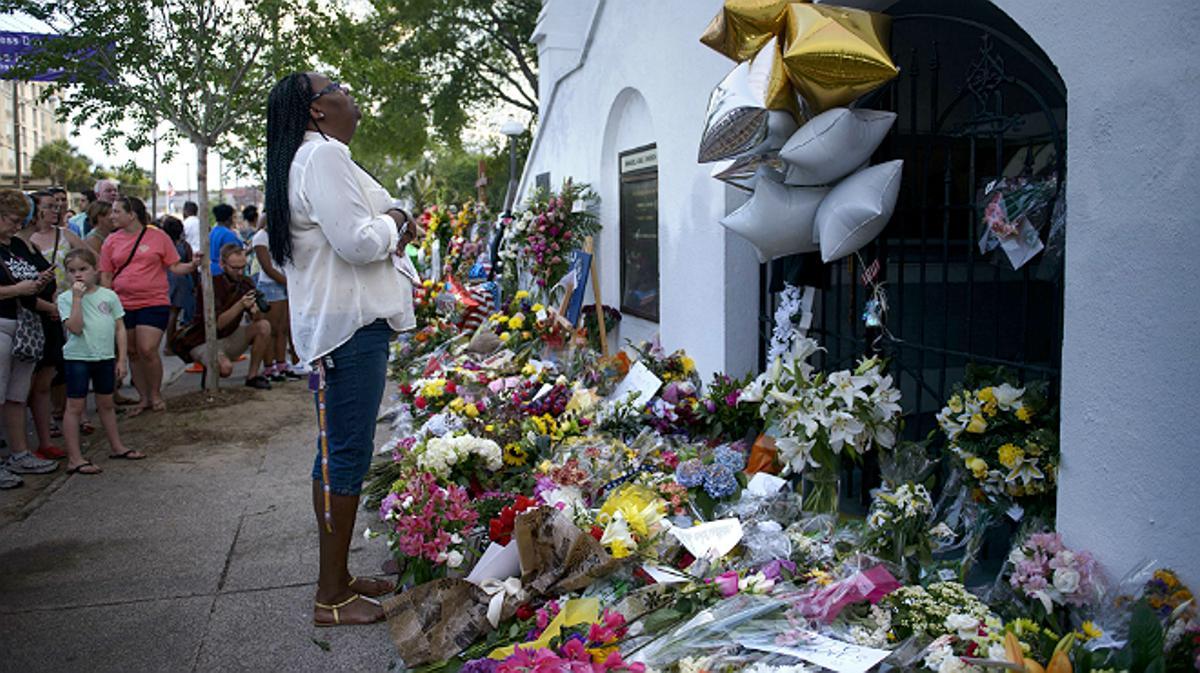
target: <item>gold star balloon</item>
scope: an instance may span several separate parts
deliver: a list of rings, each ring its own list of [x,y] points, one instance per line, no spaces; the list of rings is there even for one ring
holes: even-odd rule
[[[801,0],[725,0],[723,8],[712,20],[700,40],[704,44],[738,62],[749,60],[773,37],[782,33],[786,19],[786,12],[789,5]]]
[[[878,13],[829,5],[791,4],[787,9],[787,43],[783,53],[783,65],[792,84],[808,105],[813,114],[848,103],[895,77],[899,71],[889,56],[890,17]]]

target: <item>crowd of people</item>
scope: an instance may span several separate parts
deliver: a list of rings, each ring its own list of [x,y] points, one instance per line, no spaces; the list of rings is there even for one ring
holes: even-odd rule
[[[122,194],[114,181],[102,180],[82,194],[77,211],[70,208],[70,195],[61,187],[37,191],[0,190],[0,393],[4,393],[2,419],[6,440],[0,451],[0,490],[22,486],[22,475],[54,472],[64,460],[68,474],[98,474],[103,471],[81,454],[81,436],[96,432],[87,415],[87,395],[94,394],[96,415],[109,443],[109,459],[140,460],[146,455],[123,444],[117,424],[119,406],[127,417],[167,409],[162,395],[164,350],[192,364],[188,371],[203,372],[208,365],[200,268],[211,266],[217,333],[214,366],[222,377],[232,376],[234,362],[249,353],[246,387],[268,390],[275,383],[305,378],[309,369],[297,362],[290,343],[286,279],[271,259],[265,222],[253,204],[238,213],[227,203],[214,206],[210,238],[202,246],[197,204],[186,202],[182,220],[169,214],[153,220],[140,198]],[[119,391],[127,376],[137,396],[125,397]],[[37,449],[31,449],[27,421],[31,417]]]

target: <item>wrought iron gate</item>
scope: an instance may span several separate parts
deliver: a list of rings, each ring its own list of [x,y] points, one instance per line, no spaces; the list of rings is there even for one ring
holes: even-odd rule
[[[1055,174],[1059,199],[1065,177],[1066,125],[1066,89],[1049,59],[1013,21],[985,0],[906,0],[893,6],[892,53],[902,75],[864,101],[861,107],[897,111],[897,124],[873,160],[905,159],[901,195],[894,216],[881,236],[859,254],[816,270],[811,259],[764,267],[761,283],[763,340],[759,353],[765,353],[780,275],[797,271],[819,285],[811,334],[827,349],[816,361],[825,369],[847,367],[863,354],[877,350],[887,357],[904,397],[906,439],[920,439],[936,428],[935,415],[969,362],[1008,367],[1024,380],[1045,379],[1058,386],[1062,333],[1062,254],[1044,253],[1015,272],[1006,260],[980,255],[982,185],[996,177],[1023,174]],[[867,329],[861,317],[869,291],[860,283],[861,265],[878,259],[889,305],[885,330]],[[867,503],[867,491],[877,483],[877,468],[869,464],[845,472],[843,508],[854,511]]]

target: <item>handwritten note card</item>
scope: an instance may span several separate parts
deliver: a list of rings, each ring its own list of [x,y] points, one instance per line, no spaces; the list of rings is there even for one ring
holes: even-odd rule
[[[689,552],[697,559],[709,557],[719,558],[730,552],[742,540],[743,530],[740,522],[736,517],[709,522],[688,528],[672,528],[671,532]]]
[[[634,403],[636,407],[641,407],[650,401],[662,385],[662,381],[640,361],[632,366],[626,376],[617,386],[609,398],[610,401],[624,401],[633,392],[637,393]]]
[[[755,639],[747,639],[739,641],[742,646],[748,649],[787,655],[842,673],[864,673],[890,655],[891,651],[865,647],[837,640],[814,633],[806,636],[799,642],[792,645],[779,645],[774,642]]]

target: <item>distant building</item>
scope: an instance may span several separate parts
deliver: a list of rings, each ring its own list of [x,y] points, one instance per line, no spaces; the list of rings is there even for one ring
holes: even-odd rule
[[[56,105],[54,100],[42,102],[38,99],[48,84],[39,82],[29,83],[19,82],[15,84],[17,90],[18,126],[20,130],[21,170],[26,184],[30,184],[30,167],[32,158],[40,147],[47,143],[67,137],[66,126],[55,119]],[[6,81],[0,85],[0,183],[10,185],[15,182],[15,147],[14,138],[13,91],[14,83]]]

